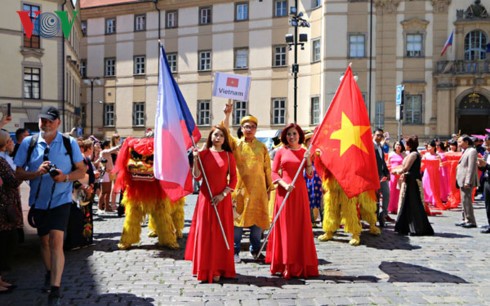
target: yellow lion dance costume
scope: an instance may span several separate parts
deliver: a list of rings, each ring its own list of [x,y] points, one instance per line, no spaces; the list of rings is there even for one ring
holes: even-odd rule
[[[167,197],[158,180],[153,177],[153,155],[154,141],[153,137],[143,138],[135,138],[129,137],[125,141],[118,155],[116,166],[114,170],[117,174],[115,186],[116,191],[124,190],[124,196],[122,202],[125,208],[125,218],[122,235],[118,245],[119,249],[127,249],[140,241],[141,225],[145,216],[149,214],[150,220],[149,224],[150,234],[155,233],[158,238],[159,245],[175,249],[180,248],[177,239],[182,237],[182,231],[184,227],[184,197],[174,203]]]
[[[361,219],[367,221],[370,226],[369,232],[374,235],[380,235],[381,231],[376,225],[377,218],[376,213],[376,204],[374,193],[370,191],[364,192],[357,196],[349,199],[341,187],[338,182],[320,162],[321,171],[322,183],[325,194],[323,199],[324,203],[323,229],[325,233],[317,238],[321,241],[327,241],[332,239],[334,234],[341,224],[344,226],[344,231],[353,234],[349,244],[357,247],[360,243],[360,235],[362,230]]]

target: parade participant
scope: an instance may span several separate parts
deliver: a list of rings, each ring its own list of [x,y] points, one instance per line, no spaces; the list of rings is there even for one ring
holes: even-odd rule
[[[377,170],[380,182],[380,193],[382,197],[382,205],[378,211],[378,221],[380,227],[384,227],[385,221],[394,222],[394,220],[389,217],[387,213],[390,195],[390,191],[388,182],[390,174],[384,158],[384,152],[382,146],[382,141],[384,137],[383,129],[377,128],[374,132],[373,136],[373,140],[374,146],[377,165]]]
[[[433,206],[439,209],[445,209],[445,208],[442,202],[447,202],[448,192],[447,188],[445,188],[441,185],[444,183],[441,170],[443,160],[441,155],[437,154],[436,149],[436,141],[433,140],[428,143],[427,151],[422,158],[422,167],[424,172],[422,180],[424,195],[424,202]]]
[[[407,157],[403,160],[402,168],[394,171],[395,174],[401,175],[400,179],[402,182],[399,206],[399,212],[396,220],[395,231],[403,235],[411,234],[411,236],[415,235],[419,236],[424,235],[433,235],[434,232],[429,222],[424,208],[420,173],[421,157],[417,150],[418,144],[418,137],[414,135],[408,138],[405,144],[406,148],[409,153]]]
[[[239,139],[230,137],[230,144],[236,161],[238,173],[238,181],[233,196],[237,206],[237,212],[241,215],[235,220],[234,237],[235,262],[241,262],[239,255],[241,247],[241,241],[244,227],[250,229],[250,249],[251,255],[260,260],[263,260],[264,256],[258,253],[260,249],[260,242],[263,230],[268,229],[270,222],[268,211],[268,201],[270,192],[273,187],[271,176],[271,164],[269,154],[266,146],[255,138],[258,121],[254,116],[249,115],[243,117],[240,121],[242,131],[245,135]],[[233,109],[232,104],[228,103],[225,108],[225,118],[223,122],[225,127],[229,128],[229,118]]]
[[[281,132],[281,142],[286,145],[278,150],[273,161],[272,172],[273,180],[278,183],[274,211],[274,220],[282,204],[284,206],[270,234],[267,247],[266,262],[271,264],[270,270],[272,274],[280,274],[286,279],[293,277],[300,277],[305,278],[318,276],[318,261],[311,226],[308,193],[303,175],[299,175],[294,185],[292,183],[293,179],[298,171],[304,171],[298,167],[303,166],[309,178],[313,177],[313,167],[309,151],[301,146],[304,141],[304,134],[301,128],[295,124],[290,124]],[[290,193],[285,203],[283,203],[288,192]],[[303,158],[306,159],[306,163],[302,163]]]
[[[388,212],[392,214],[397,214],[398,210],[398,203],[400,191],[398,184],[399,175],[394,174],[392,170],[389,185],[390,189],[390,199],[388,207]],[[393,152],[390,153],[388,157],[388,163],[391,170],[396,169],[402,165],[403,160],[405,156],[405,147],[401,141],[396,141],[393,146]]]
[[[483,190],[485,205],[486,214],[487,220],[489,227],[488,227],[480,232],[486,234],[490,233],[490,136],[488,133],[485,137],[486,150],[483,155],[483,159],[478,159],[478,165],[483,172],[482,178],[484,186]]]
[[[61,123],[59,110],[52,106],[44,106],[39,115],[39,125],[40,133],[29,157],[28,152],[32,137],[26,137],[23,141],[18,150],[14,161],[17,166],[15,178],[30,181],[30,189],[29,204],[32,210],[32,217],[41,241],[41,252],[46,270],[45,285],[51,285],[48,301],[48,305],[56,305],[60,303],[60,292],[61,280],[64,264],[63,241],[68,222],[72,200],[72,182],[83,178],[86,171],[80,149],[74,138],[67,138],[69,145],[58,130]]]
[[[237,180],[235,160],[228,141],[229,136],[226,128],[222,125],[213,126],[207,139],[206,148],[199,153],[196,147],[193,152],[194,159],[192,171],[194,178],[199,179],[204,178],[195,209],[186,247],[185,259],[193,262],[192,273],[198,280],[211,283],[219,281],[220,277],[231,278],[235,277],[234,250],[231,246],[233,241],[233,218],[231,192],[235,188]],[[219,216],[219,221],[215,211],[215,207]],[[201,159],[202,169],[201,167],[198,159]],[[224,237],[228,242],[228,246],[224,241]],[[221,224],[224,232],[221,231]]]
[[[466,228],[473,228],[477,226],[474,214],[472,202],[472,194],[473,188],[478,186],[479,184],[477,172],[477,152],[473,146],[473,140],[467,135],[463,135],[458,138],[458,146],[464,151],[457,167],[456,181],[460,189],[463,208],[463,216],[464,220],[456,225]]]
[[[306,182],[308,193],[309,198],[311,219],[313,227],[316,227],[319,216],[320,218],[320,223],[322,219],[321,217],[322,201],[323,194],[322,189],[322,182],[315,169],[314,161],[312,158],[313,170],[313,175],[310,179],[305,171],[304,176]],[[313,135],[313,131],[309,133],[305,134],[305,140],[304,147],[308,148],[310,142]]]

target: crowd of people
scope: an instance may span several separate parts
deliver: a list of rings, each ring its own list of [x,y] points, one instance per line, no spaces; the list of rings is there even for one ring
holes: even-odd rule
[[[322,217],[322,182],[315,170],[315,154],[311,154],[307,146],[314,132],[305,132],[297,124],[289,124],[282,131],[278,144],[272,153],[255,137],[259,119],[249,114],[241,118],[239,137],[232,137],[229,128],[229,118],[232,112],[232,103],[225,106],[223,122],[211,129],[203,149],[193,148],[192,176],[202,181],[185,250],[185,259],[192,261],[192,274],[202,282],[215,282],[236,276],[235,265],[241,261],[240,254],[244,229],[248,229],[250,233],[249,251],[254,260],[270,264],[270,273],[288,279],[293,277],[306,278],[319,276],[318,261],[312,228]],[[19,129],[16,134],[17,144],[13,142],[6,131],[0,131],[0,244],[0,271],[9,265],[15,245],[20,240],[23,226],[19,187],[22,181],[30,181],[28,224],[36,228],[40,240],[42,260],[46,269],[44,290],[49,292],[48,300],[50,305],[60,304],[60,289],[64,263],[63,248],[92,244],[94,227],[92,207],[97,197],[98,214],[116,211],[115,174],[113,169],[120,146],[120,137],[116,134],[109,140],[100,141],[93,136],[77,139],[61,134],[58,130],[61,121],[59,111],[53,107],[43,107],[39,115],[39,136],[28,136],[27,130]],[[373,144],[379,181],[377,221],[378,227],[385,227],[387,223],[395,223],[394,230],[401,235],[433,235],[434,231],[428,219],[434,209],[449,209],[462,202],[463,220],[456,225],[471,229],[477,226],[473,209],[474,190],[481,184],[485,200],[487,218],[490,223],[490,135],[484,136],[485,146],[477,139],[464,135],[458,135],[446,142],[435,139],[420,150],[418,137],[414,135],[395,142],[390,150],[386,133],[381,128],[373,132]],[[75,210],[81,214],[83,230],[78,236],[70,231],[69,216]],[[0,293],[10,293],[16,286],[4,281],[0,276]],[[265,256],[261,253],[266,243]],[[10,121],[4,118],[2,126]],[[482,233],[490,233],[488,227]],[[396,215],[396,220],[389,215]]]

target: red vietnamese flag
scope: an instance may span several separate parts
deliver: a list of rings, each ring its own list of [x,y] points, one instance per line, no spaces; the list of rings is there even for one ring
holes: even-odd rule
[[[233,87],[238,87],[239,83],[239,79],[237,78],[228,77],[226,82],[226,86]]]
[[[377,171],[376,160],[369,119],[362,95],[352,74],[352,70],[349,65],[328,110],[322,122],[314,134],[311,145],[311,152],[315,152],[317,148],[321,150],[320,158],[326,169],[331,172],[349,198],[356,196],[366,191],[380,189],[380,184]]]

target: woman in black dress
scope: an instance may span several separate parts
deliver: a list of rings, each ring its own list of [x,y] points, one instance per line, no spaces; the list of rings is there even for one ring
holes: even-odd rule
[[[399,202],[399,212],[395,226],[395,231],[403,235],[417,236],[430,235],[434,234],[423,205],[423,194],[420,171],[421,161],[421,157],[417,150],[418,144],[418,137],[414,135],[407,138],[405,146],[407,151],[410,152],[403,161],[401,169],[394,169],[393,174],[400,174],[401,188]]]

